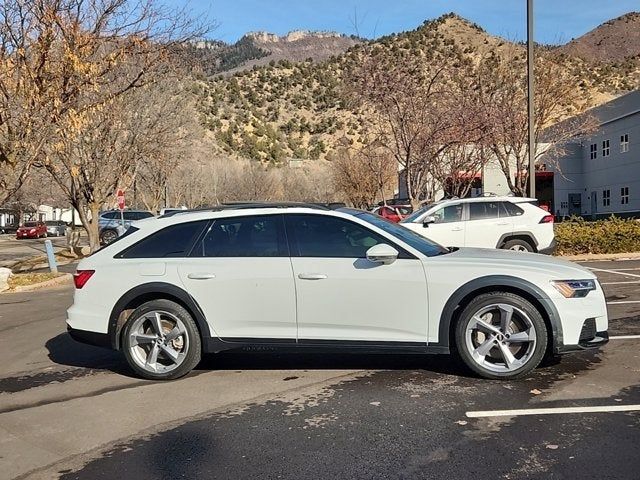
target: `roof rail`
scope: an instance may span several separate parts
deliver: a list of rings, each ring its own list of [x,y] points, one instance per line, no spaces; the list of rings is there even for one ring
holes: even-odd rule
[[[294,202],[230,202],[215,206],[169,212],[157,218],[165,218],[186,213],[201,212],[211,211],[212,212],[228,210],[237,210],[257,208],[292,208],[299,207],[323,210],[332,210],[344,207],[346,204],[337,202],[331,203],[316,203]]]

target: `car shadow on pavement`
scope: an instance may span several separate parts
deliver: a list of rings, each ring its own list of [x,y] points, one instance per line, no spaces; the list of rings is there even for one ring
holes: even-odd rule
[[[65,332],[58,335],[52,338],[45,343],[48,353],[49,359],[56,364],[73,367],[78,367],[95,370],[107,370],[112,372],[129,376],[133,376],[124,359],[120,352],[114,351],[107,349],[83,344],[73,340],[69,334]]]
[[[328,353],[265,353],[243,352],[225,352],[213,355],[205,355],[197,368],[202,371],[213,370],[382,370],[425,370],[437,373],[469,377],[473,376],[456,357],[449,355],[405,354]]]

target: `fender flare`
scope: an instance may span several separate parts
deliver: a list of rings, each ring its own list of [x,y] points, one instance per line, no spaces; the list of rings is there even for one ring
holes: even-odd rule
[[[530,240],[532,245],[537,252],[538,246],[538,241],[532,233],[528,231],[514,231],[512,232],[503,234],[499,239],[495,248],[498,249],[505,243],[508,238],[513,237],[526,237]]]
[[[122,295],[113,308],[109,317],[108,332],[112,348],[118,351],[120,346],[120,329],[118,323],[118,319],[121,313],[130,302],[141,296],[152,294],[157,294],[161,298],[175,298],[186,307],[193,317],[205,342],[211,335],[211,330],[207,322],[202,310],[193,297],[180,287],[169,283],[161,282],[151,282],[136,286]]]
[[[557,309],[549,297],[537,286],[521,278],[505,275],[491,275],[472,280],[458,288],[451,296],[445,305],[441,313],[438,334],[438,343],[429,346],[440,347],[450,351],[450,327],[458,306],[467,297],[477,291],[490,289],[498,290],[502,287],[524,293],[529,300],[533,299],[544,311],[551,327],[553,352],[557,352],[559,345],[563,344],[562,327]]]

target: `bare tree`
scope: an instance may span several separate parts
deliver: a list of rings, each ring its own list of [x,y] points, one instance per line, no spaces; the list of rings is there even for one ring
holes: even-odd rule
[[[151,0],[136,2],[129,0],[6,0],[0,8],[0,27],[2,35],[0,58],[4,73],[0,75],[0,93],[6,98],[0,101],[0,162],[21,173],[12,177],[18,184],[3,186],[5,197],[18,187],[33,166],[44,166],[67,194],[73,206],[77,209],[90,233],[92,250],[97,248],[95,230],[87,214],[88,202],[97,205],[93,187],[71,188],[91,180],[92,172],[83,172],[78,164],[68,169],[71,152],[65,150],[77,138],[81,140],[96,135],[87,128],[106,121],[104,110],[117,107],[118,99],[155,79],[171,66],[171,54],[175,46],[198,36],[204,31],[181,11],[170,11]],[[122,165],[120,174],[130,174],[128,166]]]
[[[529,164],[527,116],[527,101],[525,57],[515,47],[510,51],[505,51],[499,56],[492,54],[482,59],[477,70],[477,84],[492,127],[487,143],[505,177],[509,188],[517,196],[527,196]],[[549,57],[536,57],[535,70],[536,91],[535,96],[535,139],[536,151],[533,155],[536,159],[555,150],[557,156],[563,143],[572,138],[593,132],[597,125],[594,118],[589,115],[583,115],[571,122],[564,122],[561,127],[547,130],[553,125],[572,114],[580,113],[574,109],[576,105],[580,105],[579,90],[568,72],[560,67]]]
[[[455,126],[453,119],[448,113],[447,101],[452,99],[450,79],[461,65],[452,65],[450,60],[440,56],[428,62],[421,58],[415,58],[410,50],[399,50],[392,59],[374,48],[370,51],[366,50],[359,62],[359,67],[345,76],[347,98],[352,99],[364,117],[371,118],[371,133],[376,137],[376,144],[386,148],[402,169],[406,191],[414,207],[418,206],[421,199],[433,196],[431,170],[432,164],[447,148],[450,141],[457,141],[451,131]]]
[[[339,151],[336,159],[333,163],[333,178],[337,190],[341,192],[352,205],[358,208],[367,208],[376,203],[377,199],[385,199],[387,193],[392,193],[397,177],[397,169],[395,160],[388,152],[378,148],[369,147],[354,152],[350,149],[344,148]]]

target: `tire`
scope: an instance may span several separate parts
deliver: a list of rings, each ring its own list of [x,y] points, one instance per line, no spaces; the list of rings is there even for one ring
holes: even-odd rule
[[[117,231],[110,229],[106,229],[108,230],[103,230],[100,234],[100,242],[105,245],[109,244],[116,240],[118,238],[118,234]]]
[[[547,328],[541,313],[527,300],[515,294],[507,292],[492,292],[479,295],[466,306],[459,315],[455,329],[455,345],[458,353],[465,365],[479,376],[490,379],[502,379],[509,380],[525,376],[537,367],[545,356],[548,338]]]
[[[517,239],[513,239],[506,242],[502,245],[501,249],[516,251],[523,252],[534,252],[534,248],[530,243],[525,240]]]
[[[143,378],[153,380],[169,380],[179,378],[190,372],[199,362],[201,358],[202,343],[199,331],[196,324],[190,314],[180,305],[167,299],[160,299],[147,302],[135,309],[127,321],[123,330],[121,345],[126,360],[133,371]],[[158,322],[161,327],[163,333],[158,337]]]

